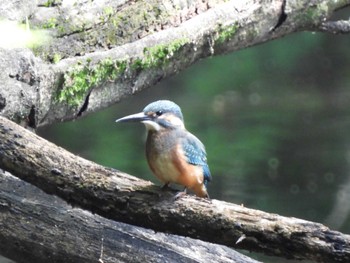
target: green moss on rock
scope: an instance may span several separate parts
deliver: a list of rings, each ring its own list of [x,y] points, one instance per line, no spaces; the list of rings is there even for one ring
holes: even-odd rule
[[[216,38],[216,42],[217,44],[221,44],[231,39],[236,33],[238,28],[238,24],[236,23],[232,24],[234,25],[225,26],[219,25],[218,32],[218,37]]]
[[[160,67],[168,64],[171,59],[175,54],[179,52],[182,47],[190,41],[185,38],[183,39],[179,39],[174,41],[167,44],[163,44],[157,45],[150,47],[145,48],[143,52],[144,54],[143,59],[139,58],[135,60],[132,66],[133,69],[146,69],[156,67]]]
[[[327,17],[329,10],[328,5],[326,4],[322,4],[318,6],[311,6],[303,12],[302,12],[296,16],[296,21],[301,24],[304,25],[317,24],[321,22],[322,22],[322,18]]]
[[[42,26],[43,29],[51,29],[56,28],[56,27],[58,23],[57,18],[53,17],[51,18],[49,18]]]
[[[83,101],[89,90],[94,87],[104,82],[109,80],[111,81],[116,79],[118,75],[124,72],[127,65],[127,61],[114,61],[111,59],[104,59],[95,65],[91,65],[91,61],[87,60],[83,63],[79,63],[68,70],[64,75],[64,85],[62,89],[58,95],[58,102],[66,102],[72,106],[78,106]]]
[[[123,74],[127,68],[136,71],[159,67],[167,65],[170,61],[181,49],[190,40],[186,39],[179,39],[167,44],[163,44],[145,48],[141,57],[128,60],[127,59],[121,60],[114,60],[110,58],[102,60],[98,63],[93,65],[89,59],[84,62],[81,62],[71,67],[64,75],[63,87],[59,92],[57,98],[58,102],[66,102],[72,106],[79,106],[85,98],[87,94],[92,88],[101,84],[106,81],[113,81],[117,79],[119,75]]]

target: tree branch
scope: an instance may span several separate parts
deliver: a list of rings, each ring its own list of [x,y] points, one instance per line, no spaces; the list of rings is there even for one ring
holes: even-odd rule
[[[0,51],[1,62],[0,67],[0,114],[18,122],[22,122],[33,127],[40,126],[64,120],[74,119],[82,115],[97,111],[145,88],[152,86],[159,81],[184,69],[202,58],[234,51],[303,30],[313,30],[326,21],[334,11],[349,4],[350,0],[336,1],[315,0],[311,1],[287,0],[254,1],[185,1],[183,6],[177,6],[171,1],[120,1],[105,0],[101,6],[97,6],[95,2],[83,1],[71,6],[68,1],[48,7],[29,8],[31,21],[37,27],[44,27],[50,21],[53,40],[50,45],[35,49],[37,56],[28,50]],[[52,59],[57,64],[49,64]],[[29,122],[29,115],[33,121]]]
[[[198,240],[160,233],[145,229],[106,219],[77,208],[73,208],[62,200],[54,196],[46,194],[39,189],[0,170],[0,241],[0,253],[18,262],[34,263],[47,262],[79,262],[92,263],[101,262],[105,263],[114,262],[182,262],[186,263],[201,262],[215,262],[219,257],[221,262],[257,263],[258,262],[226,247],[208,243]]]
[[[103,167],[72,154],[39,137],[25,129],[0,116],[0,168],[10,172],[16,176],[37,186],[48,193],[55,194],[59,196],[73,204],[83,207],[108,218],[152,229],[200,239],[210,242],[288,258],[307,259],[323,262],[350,262],[350,236],[331,230],[323,225],[295,218],[288,218],[242,207],[237,205],[215,200],[210,201],[189,196],[174,201],[174,192],[164,192],[158,187],[150,183],[114,170]]]
[[[350,20],[342,20],[338,21],[327,21],[321,24],[319,28],[319,31],[324,32],[335,34],[346,34],[350,32]]]

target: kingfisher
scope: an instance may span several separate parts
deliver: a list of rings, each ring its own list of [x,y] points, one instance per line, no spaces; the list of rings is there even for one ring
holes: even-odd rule
[[[207,157],[205,148],[202,142],[185,128],[183,115],[179,106],[173,102],[168,100],[159,100],[149,104],[144,108],[142,112],[130,115],[116,120],[116,122],[140,122],[144,124],[147,130],[146,151],[146,155],[149,166],[156,177],[164,184],[163,188],[168,187],[172,183],[181,185],[185,187],[182,193],[186,194],[188,188],[198,196],[205,198],[209,198],[207,190],[207,184],[211,179],[211,175],[207,161]]]

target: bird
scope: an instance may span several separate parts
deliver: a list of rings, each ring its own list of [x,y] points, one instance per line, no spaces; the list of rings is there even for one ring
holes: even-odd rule
[[[140,122],[144,124],[147,132],[146,147],[146,157],[150,168],[159,181],[164,184],[162,188],[166,188],[171,184],[177,184],[185,187],[182,193],[186,194],[188,189],[194,192],[198,197],[209,198],[207,189],[207,185],[212,179],[207,160],[207,156],[205,148],[202,142],[185,128],[183,115],[179,106],[175,103],[169,100],[158,100],[147,105],[142,112],[130,115],[117,119],[116,122]]]

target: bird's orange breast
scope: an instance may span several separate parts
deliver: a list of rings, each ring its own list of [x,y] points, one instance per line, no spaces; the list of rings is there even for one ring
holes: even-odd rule
[[[159,180],[164,183],[178,183],[178,179],[180,175],[179,171],[175,165],[172,161],[172,157],[170,153],[164,153],[160,155],[153,156],[148,160],[150,168]]]
[[[189,163],[181,145],[181,143],[177,143],[178,134],[164,133],[159,132],[157,133],[149,134],[147,140],[146,151],[148,163],[155,176],[163,183],[173,183],[181,185],[194,191],[198,196],[205,197],[207,196],[206,188],[203,183],[204,179],[203,172],[203,167]]]
[[[202,167],[198,166],[188,163],[182,149],[180,145],[177,145],[173,151],[172,152],[172,161],[174,164],[180,175],[177,180],[177,183],[185,186],[192,189],[193,188],[197,185],[199,185],[203,183],[203,172]]]

